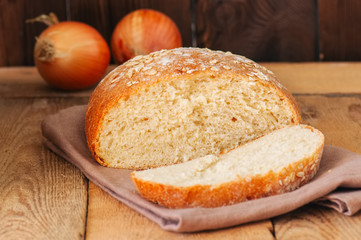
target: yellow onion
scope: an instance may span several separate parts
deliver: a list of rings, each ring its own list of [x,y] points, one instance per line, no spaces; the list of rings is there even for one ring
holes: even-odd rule
[[[110,51],[106,42],[97,30],[90,26],[81,22],[67,21],[58,23],[56,21],[50,23],[48,28],[44,30],[37,39],[34,51],[34,58],[37,69],[44,80],[54,87],[65,90],[78,90],[90,87],[98,82],[104,74],[109,63],[110,59]]]
[[[180,47],[182,46],[182,39],[178,28],[172,19],[160,12],[148,9],[140,9],[130,13],[120,20],[113,32],[111,40],[111,47],[114,59],[117,63],[122,63],[131,58],[137,55],[144,55],[154,51],[165,49],[170,49]]]

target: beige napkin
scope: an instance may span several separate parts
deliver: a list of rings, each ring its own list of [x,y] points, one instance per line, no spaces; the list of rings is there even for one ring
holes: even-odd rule
[[[140,197],[131,181],[129,170],[113,169],[100,166],[91,156],[86,143],[84,128],[86,106],[75,106],[61,111],[45,118],[42,124],[42,132],[45,139],[45,143],[48,148],[80,169],[88,179],[103,189],[115,198],[157,223],[165,230],[180,232],[190,232],[228,227],[254,221],[271,218],[291,211],[311,202],[333,208],[346,215],[351,215],[357,212],[361,207],[361,155],[333,146],[325,146],[324,152],[319,171],[313,180],[304,186],[292,192],[280,195],[250,201],[229,206],[216,208],[194,208],[173,210],[159,206]]]

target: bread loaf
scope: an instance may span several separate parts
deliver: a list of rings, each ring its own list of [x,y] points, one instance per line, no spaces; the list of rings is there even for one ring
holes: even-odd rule
[[[233,204],[244,201],[291,191],[306,183],[314,176],[318,169],[324,143],[324,137],[321,132],[309,126],[303,125],[293,125],[284,127],[219,156],[209,155],[180,164],[133,172],[132,179],[141,195],[149,200],[170,208],[205,207],[216,207]]]
[[[178,48],[178,49],[158,51],[145,56],[138,56],[119,66],[101,81],[91,96],[86,115],[86,134],[89,147],[95,159],[101,164],[109,167],[135,169],[143,169],[179,163],[210,154],[217,155],[222,152],[236,147],[280,127],[300,123],[301,119],[299,111],[293,97],[279,82],[273,73],[247,58],[229,53],[196,48]]]

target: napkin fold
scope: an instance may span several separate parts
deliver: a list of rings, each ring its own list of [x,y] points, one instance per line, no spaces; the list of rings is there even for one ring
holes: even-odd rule
[[[169,209],[150,202],[142,198],[137,192],[130,178],[131,170],[116,169],[104,167],[97,163],[92,157],[87,145],[84,129],[86,105],[64,109],[53,115],[47,116],[43,121],[41,126],[45,145],[51,150],[80,169],[88,179],[120,201],[158,224],[163,229],[176,232],[191,232],[228,227],[250,222],[271,218],[291,211],[311,202],[332,208],[346,215],[352,215],[361,209],[361,155],[349,151],[338,147],[326,145],[324,151],[319,170],[315,177],[307,184],[292,192],[274,196],[253,200],[229,206],[214,208],[203,208]]]

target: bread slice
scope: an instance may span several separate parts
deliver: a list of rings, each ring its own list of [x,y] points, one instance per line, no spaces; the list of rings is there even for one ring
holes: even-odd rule
[[[233,204],[244,201],[283,193],[291,191],[308,182],[317,173],[321,157],[325,138],[321,132],[307,125],[295,125],[284,127],[219,156],[209,155],[180,164],[133,172],[132,179],[139,193],[145,198],[168,208],[211,207],[216,207]]]
[[[301,122],[300,113],[293,97],[278,81],[272,72],[244,57],[225,52],[194,48],[179,48],[151,53],[150,55],[135,57],[111,72],[95,89],[89,101],[86,117],[86,134],[89,147],[95,159],[104,166],[119,168],[140,169],[180,163],[209,154],[217,155],[223,151],[227,151],[280,127]]]

